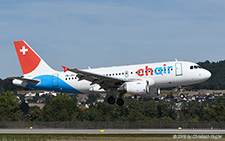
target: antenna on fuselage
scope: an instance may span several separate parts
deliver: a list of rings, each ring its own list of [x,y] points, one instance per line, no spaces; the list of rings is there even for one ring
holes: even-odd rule
[[[175,57],[175,61],[178,62],[178,61]]]

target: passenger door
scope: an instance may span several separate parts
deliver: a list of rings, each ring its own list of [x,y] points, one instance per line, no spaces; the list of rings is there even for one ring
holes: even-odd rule
[[[52,87],[58,87],[59,86],[58,81],[58,74],[54,74],[53,76],[52,74]]]
[[[182,67],[182,63],[176,63],[175,66],[175,72],[176,76],[182,76],[183,74]]]

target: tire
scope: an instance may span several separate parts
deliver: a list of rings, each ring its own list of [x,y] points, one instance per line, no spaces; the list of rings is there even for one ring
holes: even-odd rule
[[[107,100],[108,103],[111,104],[115,104],[115,98],[112,96],[110,96]]]
[[[122,98],[118,98],[120,99],[117,99],[117,105],[121,106],[124,105],[124,100]]]

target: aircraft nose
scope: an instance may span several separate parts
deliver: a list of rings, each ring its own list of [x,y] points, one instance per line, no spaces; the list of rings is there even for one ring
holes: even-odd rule
[[[206,70],[204,72],[204,76],[205,80],[208,80],[211,76],[212,75],[210,71]]]

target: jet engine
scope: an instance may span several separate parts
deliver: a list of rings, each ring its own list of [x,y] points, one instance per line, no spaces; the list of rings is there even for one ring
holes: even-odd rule
[[[125,91],[130,94],[139,95],[144,95],[152,97],[156,96],[160,94],[160,90],[159,88],[155,88],[153,87],[155,83],[153,79],[149,79],[147,80],[136,81],[130,82],[126,82],[123,86],[118,89],[120,92],[121,90]]]

